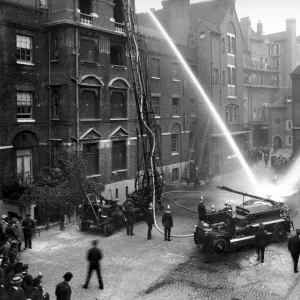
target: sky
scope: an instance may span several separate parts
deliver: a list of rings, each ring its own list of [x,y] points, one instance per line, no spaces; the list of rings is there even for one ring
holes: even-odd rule
[[[264,33],[267,34],[284,31],[286,30],[286,19],[295,18],[297,22],[297,36],[300,36],[300,0],[236,0],[236,9],[239,20],[240,18],[249,16],[252,24],[252,27],[256,32],[257,24],[259,20],[263,23]],[[136,0],[136,8],[137,12],[144,12],[151,8],[159,9],[162,8],[161,4],[162,0]],[[191,4],[192,3],[202,2],[204,0],[190,0]]]

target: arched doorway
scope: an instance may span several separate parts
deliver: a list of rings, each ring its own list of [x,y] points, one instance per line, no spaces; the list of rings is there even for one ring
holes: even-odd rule
[[[281,149],[282,147],[282,138],[279,136],[275,136],[273,139],[273,145],[276,145],[278,149]]]

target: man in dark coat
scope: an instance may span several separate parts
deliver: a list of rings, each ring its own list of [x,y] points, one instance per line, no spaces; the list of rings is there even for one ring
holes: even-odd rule
[[[134,235],[133,231],[134,225],[136,221],[135,214],[133,208],[133,204],[130,202],[126,205],[125,210],[125,215],[126,227],[127,235]]]
[[[171,229],[173,226],[173,218],[171,212],[170,206],[168,204],[166,211],[163,216],[162,219],[162,223],[164,227],[164,231],[165,241],[171,241],[170,237],[171,233]]]
[[[88,273],[87,277],[86,282],[83,287],[87,290],[89,282],[92,272],[95,270],[97,274],[98,278],[99,285],[99,289],[103,290],[103,282],[100,269],[100,261],[103,257],[101,250],[97,247],[98,241],[96,240],[95,239],[92,243],[93,246],[88,252],[87,258],[89,262],[89,266]]]
[[[148,226],[148,240],[153,239],[152,234],[152,229],[154,222],[154,217],[153,206],[151,202],[150,205],[148,209],[146,210],[145,215],[145,219]]]
[[[24,250],[26,250],[28,246],[30,250],[31,248],[32,250],[32,236],[35,226],[35,221],[30,218],[31,216],[31,214],[29,212],[27,215],[26,213],[26,218],[22,223],[23,230],[24,236],[25,246]]]
[[[66,201],[61,203],[59,209],[60,225],[60,229],[61,231],[65,231],[65,217],[68,212],[68,202]]]
[[[264,227],[263,223],[259,223],[259,228],[255,235],[255,245],[257,254],[257,258],[258,262],[260,259],[261,263],[264,263],[264,258],[265,248],[267,247],[268,243],[268,237],[267,233],[264,229]]]
[[[213,238],[211,234],[207,232],[206,232],[204,237],[204,241],[203,245],[201,249],[201,251],[203,254],[203,263],[209,263],[213,254],[214,254],[214,251],[213,246],[214,248]]]
[[[26,300],[26,296],[24,295],[23,291],[20,286],[22,281],[22,278],[18,276],[16,276],[12,279],[11,284],[12,285],[9,289],[8,294],[8,299],[15,300]]]
[[[291,254],[294,264],[294,272],[296,273],[300,272],[298,270],[298,263],[300,252],[300,237],[299,239],[300,234],[300,230],[298,229],[296,229],[296,235],[295,235],[289,239],[288,244],[288,249]]]
[[[200,198],[200,202],[198,206],[199,220],[200,221],[205,221],[206,217],[206,209],[204,203],[204,199],[202,195]]]
[[[71,300],[71,288],[69,284],[73,276],[74,275],[70,272],[68,272],[63,276],[64,280],[64,281],[56,286],[56,289],[55,294],[57,298],[55,299],[60,300]]]

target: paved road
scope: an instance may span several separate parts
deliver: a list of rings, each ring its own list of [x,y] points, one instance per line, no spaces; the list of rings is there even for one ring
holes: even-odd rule
[[[120,230],[112,236],[107,238],[96,228],[84,233],[80,232],[75,224],[69,224],[65,233],[55,228],[43,233],[34,240],[33,249],[22,253],[23,260],[30,265],[30,273],[35,276],[41,271],[44,275],[44,287],[51,294],[51,299],[55,299],[54,295],[55,285],[62,280],[62,275],[69,270],[74,274],[71,284],[73,292],[72,300],[91,300],[100,299],[123,300],[139,299],[143,300],[178,299],[212,299],[229,300],[238,299],[245,300],[249,299],[274,300],[280,299],[290,300],[299,299],[300,286],[299,281],[300,275],[293,273],[291,259],[286,248],[286,243],[274,244],[267,248],[264,265],[257,263],[254,249],[249,249],[219,258],[209,264],[203,264],[197,248],[194,243],[192,238],[174,239],[170,242],[165,242],[162,235],[154,229],[154,240],[148,241],[146,237],[147,226],[143,223],[139,223],[135,228],[135,236],[131,237],[126,235],[124,230]],[[98,290],[96,278],[92,277],[90,288],[86,290],[82,289],[86,273],[86,263],[85,256],[91,241],[96,238],[99,240],[104,256],[102,267],[104,279],[104,291]],[[174,217],[174,223],[173,234],[181,234],[192,233],[193,227],[197,221],[197,214],[183,210],[171,204]],[[209,198],[218,206],[223,206],[223,193],[213,191],[213,185],[232,183],[238,185],[244,185],[241,173],[237,172],[226,177],[217,179],[210,188],[202,189],[201,193],[206,193],[208,205]],[[200,194],[197,190],[189,196],[182,194],[176,194],[176,201],[192,208],[196,208]],[[269,172],[268,170],[263,171],[258,169],[258,173]],[[161,224],[161,217],[158,215],[158,224]],[[234,200],[239,203],[241,199]]]

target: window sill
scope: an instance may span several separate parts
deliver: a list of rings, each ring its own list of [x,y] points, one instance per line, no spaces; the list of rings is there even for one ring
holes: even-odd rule
[[[23,65],[34,66],[35,66],[35,64],[31,62],[22,61],[18,61],[17,59],[17,64]]]
[[[193,153],[197,151],[194,149],[190,149],[190,153]]]
[[[160,116],[155,116],[155,119],[160,119],[162,117]]]
[[[192,115],[192,113],[190,117],[194,118],[198,116],[193,114],[194,115]]]
[[[110,121],[127,121],[130,119],[126,118],[110,118]]]
[[[59,59],[51,59],[50,61],[51,63],[55,63],[59,62]]]
[[[59,118],[51,118],[51,121],[59,121],[61,119]]]
[[[180,116],[176,115],[171,116],[174,118],[180,118]]]
[[[20,123],[34,123],[37,121],[34,119],[17,119],[17,122]]]
[[[118,170],[112,171],[112,174],[115,174],[123,172],[127,172],[127,169],[120,169],[122,170]]]
[[[82,63],[80,64],[82,64],[88,65],[95,66],[99,67],[101,65],[99,63],[92,61],[84,60],[79,61]]]
[[[111,68],[120,69],[128,70],[127,69],[127,67],[122,65],[111,65]]]
[[[85,177],[87,178],[94,178],[101,177],[101,174],[97,174],[95,175],[89,175]]]
[[[235,96],[227,96],[227,98],[232,99],[237,99],[237,97]]]
[[[152,76],[151,79],[160,80],[160,77],[158,77]]]
[[[83,122],[100,122],[103,120],[101,119],[96,119],[90,118],[92,119],[81,119],[78,121]]]
[[[170,154],[173,156],[179,155],[179,153],[177,151],[176,153],[174,152]]]
[[[179,82],[181,81],[177,79],[173,79],[173,82]]]

